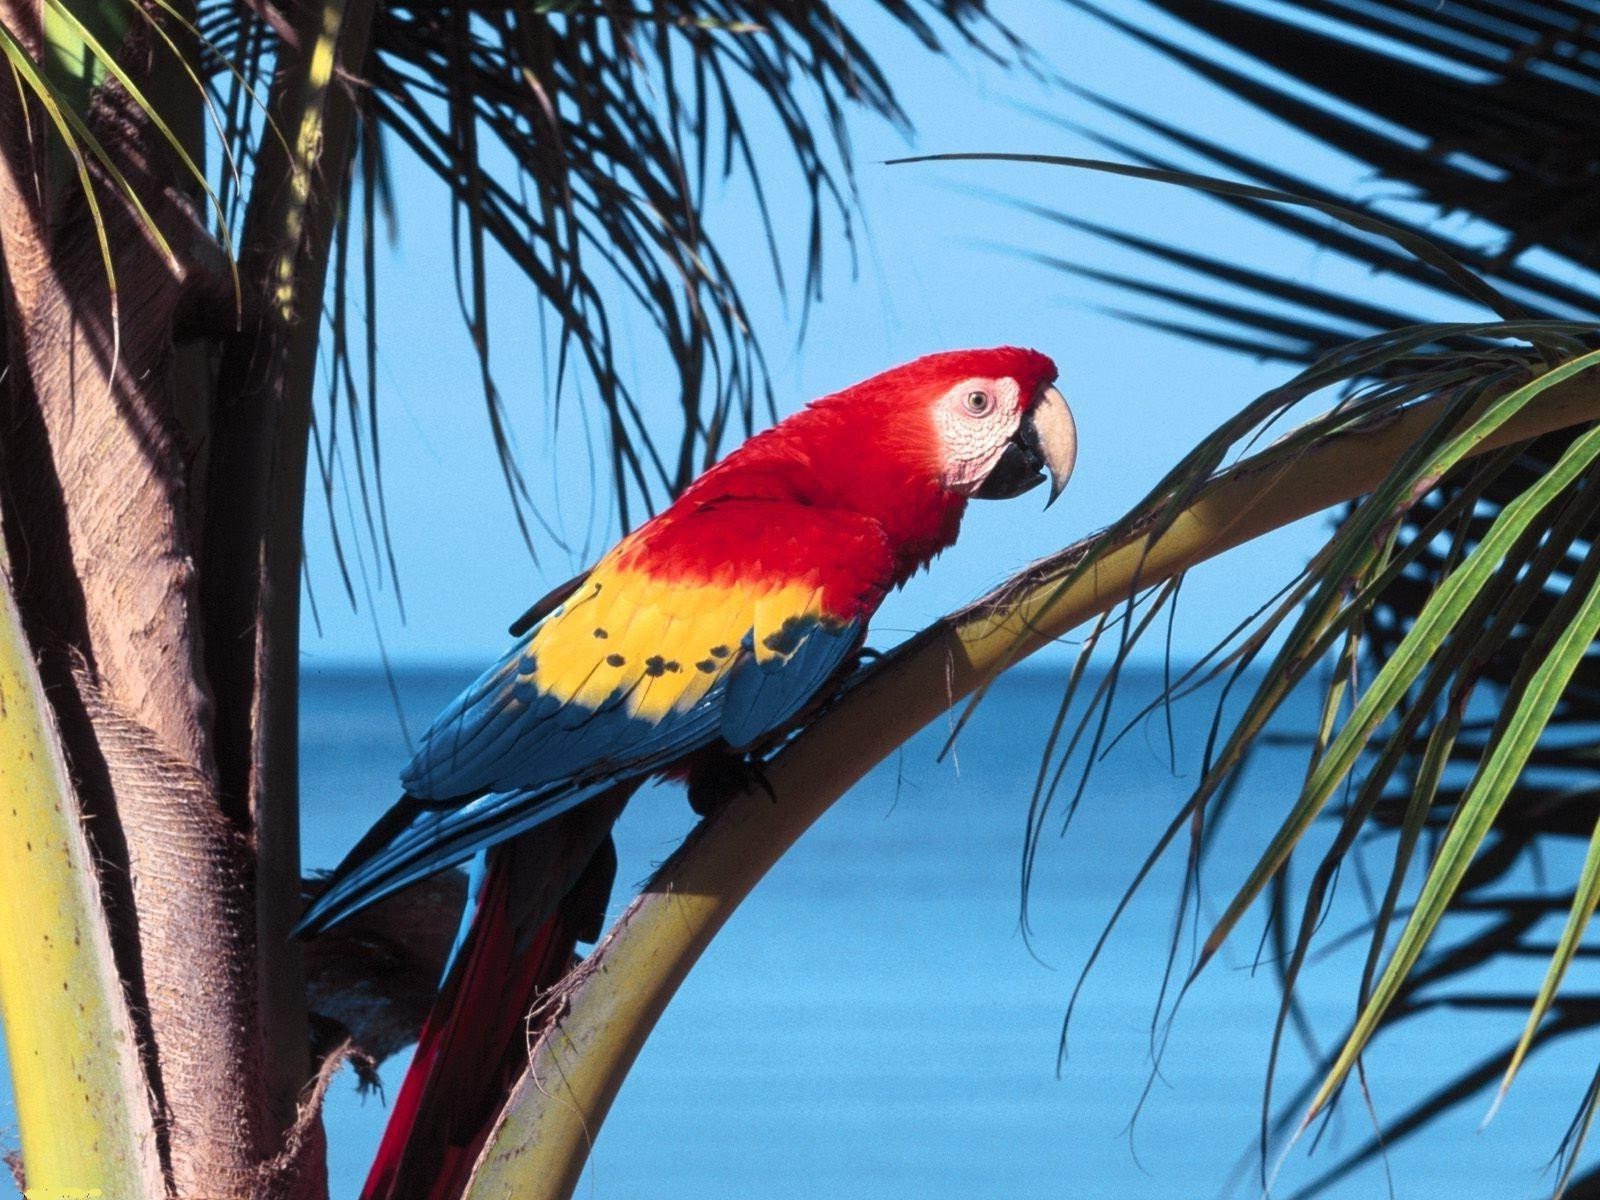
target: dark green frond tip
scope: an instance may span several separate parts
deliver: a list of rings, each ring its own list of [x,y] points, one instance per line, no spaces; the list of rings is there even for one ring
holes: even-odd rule
[[[1330,1101],[1381,1024],[1407,994],[1410,978],[1532,764],[1556,750],[1548,732],[1575,703],[1600,712],[1600,691],[1587,658],[1600,630],[1600,556],[1585,552],[1600,526],[1600,428],[1549,437],[1531,460],[1525,447],[1476,456],[1517,414],[1543,403],[1556,386],[1600,367],[1600,325],[1526,316],[1472,269],[1425,236],[1342,206],[1184,173],[1092,161],[1026,156],[941,156],[1035,162],[1123,174],[1265,204],[1305,204],[1353,228],[1383,235],[1465,295],[1501,313],[1499,321],[1402,325],[1326,346],[1299,375],[1245,407],[1196,447],[1114,530],[1159,532],[1219,466],[1299,403],[1320,393],[1336,402],[1325,415],[1281,438],[1265,457],[1289,469],[1304,449],[1430,398],[1443,401],[1435,424],[1346,516],[1301,575],[1195,669],[1168,684],[1169,699],[1215,679],[1236,682],[1261,658],[1268,666],[1241,714],[1217,722],[1200,783],[1140,871],[1137,884],[1185,827],[1194,831],[1183,902],[1187,906],[1207,842],[1201,832],[1233,795],[1245,763],[1287,698],[1317,672],[1333,667],[1303,791],[1206,938],[1190,977],[1198,973],[1270,887],[1280,898],[1284,869],[1338,794],[1350,794],[1337,835],[1312,877],[1299,925],[1282,931],[1284,999],[1272,1055],[1294,1008],[1294,985],[1316,935],[1327,891],[1350,850],[1393,809],[1395,789],[1410,786],[1395,863],[1377,920],[1356,1025],[1309,1101],[1311,1117]],[[1128,603],[1112,640],[1097,628],[1074,670],[1042,764],[1030,816],[1023,877],[1026,885],[1048,813],[1072,761],[1078,764],[1069,817],[1103,748],[1120,666],[1171,597],[1166,589]],[[1586,867],[1521,1045],[1503,1066],[1508,1082],[1544,1020],[1600,889]],[[1484,735],[1464,723],[1473,691],[1506,661],[1514,661],[1498,717]],[[1443,803],[1450,803],[1442,838],[1411,905],[1404,906],[1406,870]],[[1109,639],[1115,646],[1110,672],[1075,720],[1067,719],[1088,658]],[[1469,748],[1476,753],[1473,781],[1460,788],[1448,768]],[[1272,333],[1318,340],[1317,330],[1272,326]],[[1068,582],[1095,568],[1092,553],[1063,576]],[[1386,946],[1390,922],[1407,912],[1397,944]],[[1210,315],[1246,319],[1249,313],[1202,306]],[[1378,319],[1352,302],[1342,309],[1356,319]]]

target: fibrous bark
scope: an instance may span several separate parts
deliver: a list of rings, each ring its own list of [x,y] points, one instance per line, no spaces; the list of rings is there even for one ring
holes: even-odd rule
[[[353,146],[355,69],[367,57],[373,0],[302,0],[281,6],[294,22],[296,51],[284,53],[267,112],[281,138],[268,136],[261,143],[240,252],[240,270],[259,288],[258,301],[240,334],[228,340],[219,370],[216,432],[206,513],[202,588],[212,635],[205,660],[217,693],[216,729],[223,808],[255,831],[262,1020],[267,1047],[267,1094],[279,1121],[292,1119],[309,1066],[304,967],[298,945],[288,936],[300,906],[298,771],[299,608],[306,462],[324,288],[336,211],[345,188]]]
[[[290,267],[306,269],[309,301],[294,311],[309,327],[259,321],[278,280],[246,272],[243,311],[233,304],[225,260],[200,214],[198,188],[140,104],[112,79],[95,89],[86,124],[151,216],[143,219],[107,172],[90,160],[116,272],[112,291],[87,202],[73,174],[60,172],[49,118],[12,72],[0,76],[0,242],[5,290],[7,372],[0,407],[0,501],[20,610],[55,712],[102,871],[119,967],[136,1025],[169,1188],[181,1198],[310,1197],[326,1194],[298,957],[283,935],[299,909],[294,694],[303,458],[327,229],[302,219]],[[167,72],[148,89],[174,127],[198,139],[200,93],[173,86],[171,53],[137,20],[117,59],[137,84]],[[324,179],[324,139],[304,143],[292,171],[277,163],[276,185],[299,190],[302,216],[331,210],[336,198],[308,193],[343,181],[349,146],[338,147]],[[33,0],[0,0],[0,22],[41,60],[45,11]],[[255,487],[241,523],[229,487],[199,487],[222,470]],[[206,668],[243,644],[250,669],[213,678]],[[316,72],[309,53],[284,55],[283,79]],[[219,392],[218,351],[227,342],[233,390]],[[259,190],[271,191],[275,165],[262,158],[255,173]],[[295,359],[283,354],[286,328],[302,333]],[[312,6],[307,29],[322,29],[323,6]],[[215,587],[200,578],[208,563],[219,564]],[[265,396],[277,401],[264,415],[248,407]],[[217,450],[229,420],[244,427]],[[279,670],[282,686],[265,687],[268,669]]]
[[[437,996],[439,982],[459,929],[467,890],[466,875],[459,871],[447,871],[405,889],[359,913],[308,944],[306,951],[307,994],[313,1021],[324,1025],[320,1038],[329,1052],[346,1037],[375,1065],[417,1040],[418,1032]],[[327,886],[322,880],[306,880],[304,893],[309,902]]]
[[[169,393],[173,319],[205,234],[179,190],[167,151],[142,111],[115,85],[100,89],[88,123],[182,257],[170,263],[114,188],[99,187],[100,204],[115,253],[121,328],[114,338],[110,290],[84,199],[75,188],[49,186],[40,113],[8,83],[5,88],[4,153],[0,155],[0,242],[6,261],[10,374],[4,431],[5,525],[22,608],[63,726],[67,747],[102,856],[127,883],[133,910],[119,913],[124,969],[138,967],[129,984],[146,1018],[147,1053],[172,1182],[182,1195],[250,1195],[259,1163],[277,1148],[255,1085],[262,1057],[255,1019],[255,954],[243,915],[253,908],[249,840],[217,807],[209,696],[202,677],[193,543],[187,521],[187,466],[193,455]],[[37,25],[38,15],[9,4],[0,16],[13,29]]]

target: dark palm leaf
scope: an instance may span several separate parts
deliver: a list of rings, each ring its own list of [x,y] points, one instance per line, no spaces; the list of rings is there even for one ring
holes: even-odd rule
[[[374,288],[373,219],[387,213],[388,155],[410,153],[450,187],[458,300],[479,361],[481,388],[504,475],[530,548],[536,539],[527,521],[540,519],[512,448],[506,398],[491,369],[493,338],[542,336],[542,325],[495,312],[487,273],[500,255],[533,284],[556,328],[547,346],[552,406],[581,386],[599,404],[609,476],[624,525],[686,484],[724,448],[772,416],[764,362],[737,280],[701,215],[709,186],[734,176],[750,185],[762,210],[774,276],[782,289],[796,253],[803,266],[793,290],[803,307],[821,295],[823,248],[832,237],[854,237],[849,117],[860,111],[904,126],[906,118],[870,50],[823,0],[773,6],[748,0],[654,0],[650,3],[457,0],[443,4],[378,3],[370,53],[359,79],[351,79],[365,131],[343,223],[336,274],[330,355],[335,380],[320,426],[324,491],[332,492],[340,451],[352,458],[363,507],[358,528],[383,541],[381,480],[370,326],[379,299]],[[199,24],[213,65],[210,82],[234,156],[247,168],[266,129],[250,96],[260,94],[287,26],[267,4],[203,0]],[[997,59],[1017,60],[1022,49],[979,0],[882,1],[882,7],[934,54],[951,35]],[[670,371],[659,384],[682,408],[676,431],[645,419],[617,364],[631,355],[618,341],[624,309],[648,322]],[[779,228],[766,206],[770,128],[776,129],[809,203],[799,229]],[[219,189],[225,211],[238,220],[239,192],[225,177]],[[362,305],[342,303],[346,287],[360,288]]]
[[[1244,4],[1151,0],[1205,37],[1183,43],[1149,33],[1108,7],[1081,6],[1196,74],[1368,165],[1388,184],[1405,185],[1406,206],[1385,205],[1385,216],[1421,234],[1445,214],[1474,218],[1467,234],[1444,240],[1450,251],[1533,314],[1591,319],[1600,314],[1600,296],[1571,282],[1600,260],[1600,12],[1583,4],[1482,0],[1436,4],[1397,0],[1301,0],[1266,11]],[[1388,891],[1364,931],[1370,950],[1358,1000],[1365,1005],[1392,935],[1410,914],[1400,903],[1405,866],[1439,845],[1502,731],[1487,715],[1515,702],[1528,680],[1527,665],[1570,614],[1569,593],[1588,587],[1600,525],[1595,479],[1588,479],[1511,559],[1529,573],[1520,585],[1506,579],[1490,590],[1497,604],[1516,608],[1509,621],[1480,604],[1480,619],[1452,632],[1373,744],[1364,781],[1339,812],[1340,834],[1313,879],[1298,930],[1278,929],[1288,960],[1284,1022],[1332,880],[1353,845],[1385,847],[1396,860]],[[1556,947],[1531,941],[1532,925],[1574,903],[1570,878],[1532,897],[1510,891],[1552,839],[1593,837],[1600,773],[1600,659],[1585,653],[1567,681],[1528,761],[1462,879],[1446,920],[1396,994],[1385,1020],[1398,1025],[1445,1006],[1531,1005],[1534,998],[1484,995],[1476,974],[1490,960],[1551,959]],[[1418,318],[1302,283],[1207,258],[1151,238],[1040,213],[1189,273],[1201,289],[1158,288],[1136,278],[1097,273],[1094,278],[1142,302],[1135,319],[1248,353],[1306,363],[1344,342]],[[1400,510],[1392,530],[1391,566],[1353,632],[1374,669],[1393,661],[1443,580],[1475,550],[1510,506],[1573,449],[1574,435],[1543,438],[1471,478],[1452,479]],[[1344,199],[1204,133],[1165,125],[1108,96],[1091,99],[1164,150],[1144,151],[1099,133],[1091,135],[1132,161],[1169,167],[1180,153],[1250,182],[1335,201]],[[1254,210],[1253,216],[1324,249],[1437,290],[1437,279],[1374,239],[1285,210]],[[1516,1060],[1509,1044],[1384,1126],[1391,1142],[1492,1088]],[[1535,1050],[1600,1024],[1593,996],[1561,993],[1530,1037]],[[1375,1139],[1326,1170],[1308,1190],[1319,1191],[1383,1149]],[[1282,1109],[1273,1124],[1279,1136],[1291,1135],[1311,1094],[1310,1086]],[[1254,60],[1248,69],[1211,48],[1217,43]],[[1289,899],[1280,874],[1274,911],[1287,916]]]

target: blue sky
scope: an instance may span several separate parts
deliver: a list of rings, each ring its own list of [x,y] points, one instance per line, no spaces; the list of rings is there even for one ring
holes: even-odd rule
[[[1061,122],[1083,125],[1140,144],[1149,140],[1074,92],[954,47],[948,58],[935,58],[867,2],[837,7],[879,57],[915,129],[913,140],[870,116],[854,120],[863,254],[855,277],[840,239],[830,250],[824,296],[799,343],[800,313],[777,298],[749,190],[736,182],[714,197],[705,216],[740,275],[769,355],[781,412],[922,352],[1003,342],[1030,344],[1055,357],[1081,426],[1080,469],[1061,503],[1043,514],[1037,496],[971,507],[961,543],[882,609],[872,641],[886,646],[1044,554],[1115,519],[1206,432],[1239,406],[1290,374],[1290,368],[1187,342],[1104,312],[1127,299],[1030,259],[1036,253],[1188,287],[1197,281],[1015,208],[1020,200],[1444,318],[1467,312],[1277,234],[1220,204],[1164,186],[1034,165],[964,164],[884,165],[907,152],[992,150],[1106,156]],[[542,540],[537,564],[522,545],[495,461],[471,348],[455,307],[445,191],[402,155],[396,155],[400,240],[380,265],[380,388],[384,462],[406,618],[386,589],[353,609],[343,593],[320,496],[307,506],[308,571],[319,623],[306,616],[306,665],[375,658],[380,634],[394,661],[488,660],[506,644],[505,625],[547,588],[580,568],[619,534],[608,494],[595,495],[586,455],[593,440],[568,406],[554,427],[533,295],[508,266],[496,273],[495,369],[512,413],[513,436],[544,512],[562,529],[568,549]],[[1011,0],[992,7],[1028,43],[1044,71],[1294,169],[1358,198],[1381,192],[1366,170],[1227,96],[1073,7],[1050,0]],[[1318,540],[1320,517],[1195,573],[1185,587],[1173,642],[1180,656],[1195,657],[1293,572]],[[645,319],[623,320],[632,386],[650,412],[672,421],[677,405]],[[781,231],[791,226],[791,269],[798,274],[804,201],[783,150],[775,150],[767,184]],[[1196,38],[1155,11],[1124,3],[1114,6],[1146,29]]]

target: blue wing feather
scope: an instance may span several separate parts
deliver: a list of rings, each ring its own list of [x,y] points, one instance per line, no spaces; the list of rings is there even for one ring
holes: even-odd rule
[[[753,636],[747,635],[741,660],[732,670],[722,708],[721,736],[733,749],[744,749],[793,721],[860,644],[863,623],[854,620],[837,625],[818,618],[805,629],[795,650],[785,658],[774,657],[762,663],[752,651]]]
[[[335,874],[335,882],[309,910],[300,925],[301,932],[315,932],[409,884],[464,861],[480,850],[538,826],[591,799],[622,780],[646,775],[715,740],[722,711],[720,686],[676,720],[655,726],[615,710],[597,715],[592,727],[609,750],[585,776],[543,785],[489,792],[450,806],[419,804],[409,796],[411,814],[401,827],[387,830],[381,845],[368,849],[359,847]],[[635,726],[636,737],[620,732],[614,721]]]
[[[752,608],[717,616],[711,625],[685,625],[722,610],[647,579],[640,590],[602,564],[589,578],[588,585],[518,639],[504,656],[458,695],[425,732],[416,754],[401,776],[408,795],[364,838],[335,872],[332,885],[306,915],[304,931],[326,926],[382,897],[472,856],[476,851],[532,829],[612,787],[656,773],[698,750],[722,742],[734,750],[747,750],[803,714],[803,711],[860,645],[866,619],[836,622],[815,613],[773,614],[769,602],[750,592]],[[869,560],[862,564],[863,579],[881,570],[887,582],[889,556],[873,526],[837,543]],[[779,619],[783,643],[755,650],[758,623]],[[733,503],[680,522],[686,532],[694,522],[732,518]],[[811,512],[786,513],[784,520],[837,522],[842,518]],[[768,543],[782,534],[762,505]],[[757,601],[769,604],[757,621]],[[592,637],[593,668],[585,658]]]
[[[409,819],[373,852],[358,857],[361,847],[334,873],[332,885],[310,906],[293,931],[298,936],[313,935],[397,891],[466,860],[482,849],[542,824],[603,793],[615,783],[609,779],[582,786],[566,784],[540,792],[527,790],[485,794],[455,808],[419,807],[408,796],[398,807],[407,807]]]

